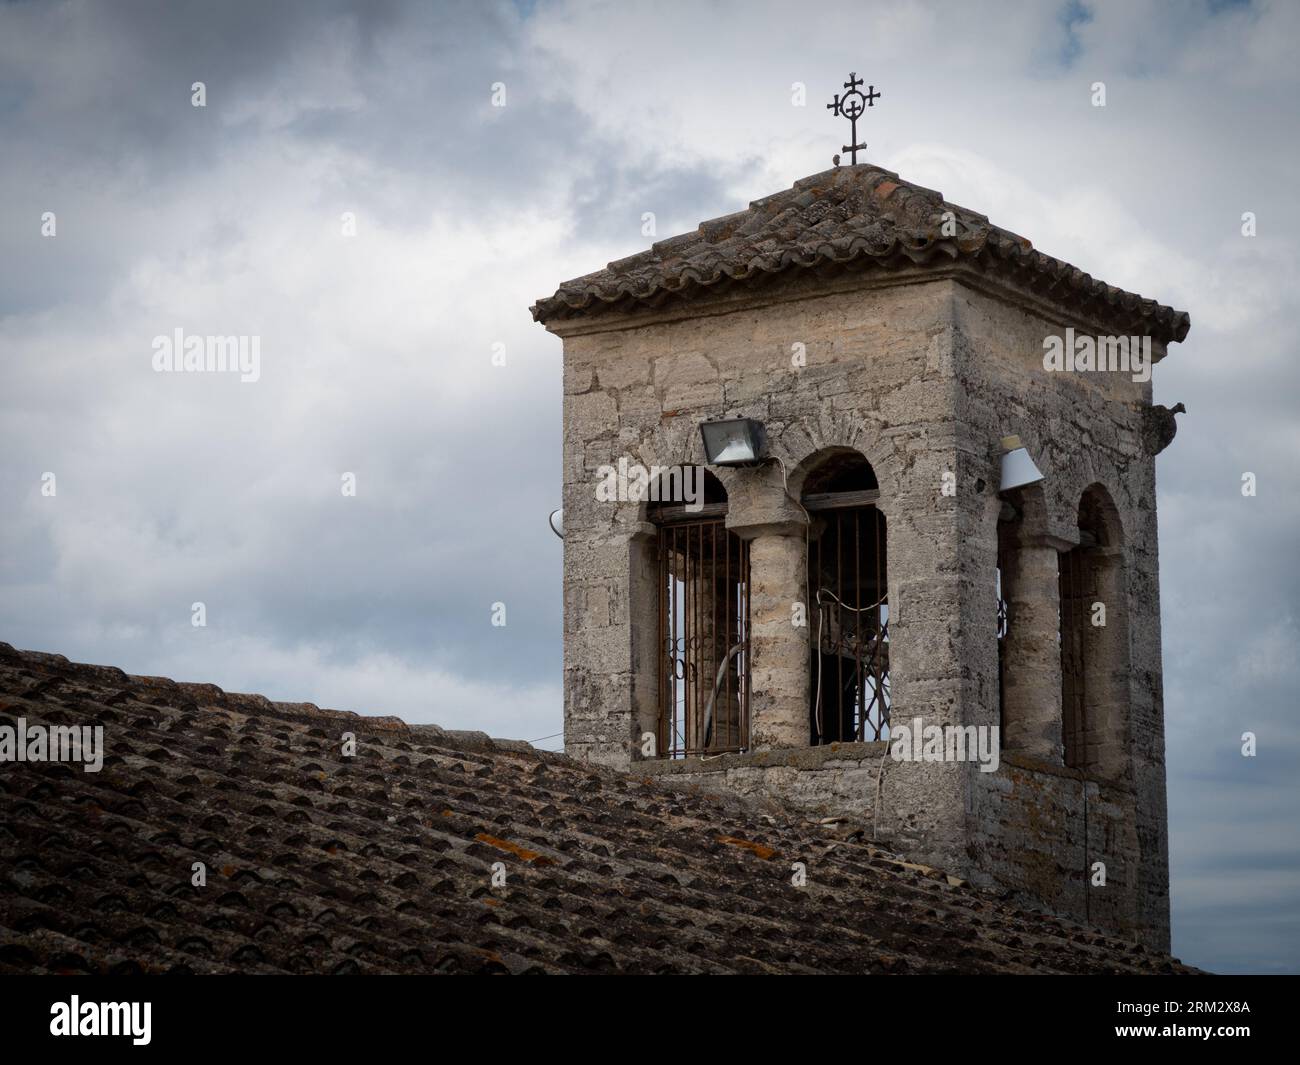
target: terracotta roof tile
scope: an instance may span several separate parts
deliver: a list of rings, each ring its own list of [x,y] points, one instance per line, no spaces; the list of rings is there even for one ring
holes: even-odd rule
[[[0,644],[0,724],[103,724],[106,751],[102,772],[87,774],[79,764],[12,762],[0,766],[0,973],[263,972],[336,973],[787,972],[1185,972],[1179,963],[1054,916],[1023,911],[933,869],[903,861],[843,820],[823,825],[747,803],[673,791],[647,778],[588,766],[520,744],[248,695],[78,664]],[[807,863],[808,887],[791,886],[790,862]],[[344,758],[339,744],[344,731],[356,733],[358,754]],[[207,887],[191,886],[192,862],[207,865]],[[492,888],[492,866],[500,861],[509,873],[505,888]]]
[[[606,268],[562,284],[552,296],[538,300],[532,309],[534,320],[546,322],[661,304],[675,298],[687,298],[706,288],[753,284],[781,271],[811,268],[853,270],[961,263],[973,269],[997,274],[1022,287],[1127,331],[1137,330],[1163,342],[1182,341],[1191,325],[1188,314],[1103,283],[1069,264],[1036,251],[1029,240],[991,224],[985,216],[945,201],[940,193],[903,181],[897,174],[866,164],[836,168],[798,180],[792,188],[752,202],[747,210],[701,223],[696,231],[656,242],[650,249],[610,263]],[[951,211],[957,232],[944,234],[944,213]]]

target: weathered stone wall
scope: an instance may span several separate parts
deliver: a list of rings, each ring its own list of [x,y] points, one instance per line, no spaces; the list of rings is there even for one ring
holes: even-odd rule
[[[637,763],[634,771],[649,775],[670,786],[716,793],[726,792],[777,803],[813,816],[847,815],[866,823],[871,821],[886,743],[833,743],[826,746],[723,755],[706,759],[652,760]]]
[[[855,280],[829,286],[802,278],[772,284],[761,296],[699,298],[683,309],[553,325],[565,338],[565,650],[566,750],[579,757],[625,767],[635,758],[641,732],[653,730],[656,672],[654,581],[641,579],[651,547],[644,505],[599,503],[594,492],[599,467],[625,457],[646,467],[701,463],[698,422],[727,415],[763,419],[773,452],[785,464],[792,498],[815,460],[833,449],[853,449],[867,458],[877,475],[888,528],[892,691],[897,704],[935,724],[960,722],[971,694],[960,659],[962,619],[988,612],[992,595],[983,587],[978,598],[955,564],[958,544],[968,533],[961,510],[939,492],[942,476],[957,464],[951,280],[918,273],[902,285],[895,274],[871,286]],[[904,826],[919,859],[956,866],[964,862],[967,805],[963,766],[921,763],[905,767],[915,783],[902,790],[893,814]],[[807,636],[777,641],[777,620],[804,593],[795,571],[780,602],[763,600],[766,646],[754,674],[781,679],[787,723],[755,713],[760,733],[779,745],[794,742],[806,716]],[[729,495],[728,525],[744,536],[791,536],[780,467],[771,465],[757,469],[718,471]],[[789,554],[755,539],[751,544],[754,562]],[[757,711],[770,691],[754,692]],[[795,366],[792,356],[801,349],[807,364]]]
[[[1160,938],[1144,926],[1137,909],[1136,870],[1137,842],[1128,795],[1066,768],[1005,753],[998,773],[987,775],[981,792],[978,834],[979,861],[968,871],[973,882],[1013,890],[1021,900],[1033,900],[1056,912],[1073,915],[1094,924],[1155,945]],[[1093,862],[1105,862],[1105,888],[1090,885]]]
[[[1151,386],[1119,373],[1050,373],[1043,369],[1043,339],[1071,324],[1079,332],[1100,330],[1090,323],[1058,320],[1026,303],[1013,304],[963,285],[954,308],[963,484],[982,478],[997,483],[997,455],[988,449],[989,439],[1017,433],[1047,476],[1032,498],[1021,500],[1024,538],[1063,550],[1077,544],[1079,503],[1090,486],[1100,485],[1113,503],[1122,538],[1111,559],[1116,597],[1107,603],[1107,633],[1103,644],[1119,677],[1089,676],[1094,687],[1117,681],[1127,688],[1127,720],[1110,738],[1104,772],[1088,774],[1100,780],[1105,809],[1118,809],[1128,830],[1098,835],[1090,824],[1090,860],[1107,863],[1107,888],[1093,889],[1091,899],[1057,895],[1056,903],[1071,912],[1127,928],[1140,927],[1151,946],[1168,948],[1168,877],[1154,457],[1141,446],[1142,407],[1150,404]],[[1007,816],[1006,774],[971,774],[971,833],[976,867],[995,870],[1000,883],[1030,883],[1041,898],[1046,888],[1024,835],[1036,822],[1027,815]],[[999,504],[970,500],[971,525],[979,531],[965,544],[965,561],[980,583],[993,580]],[[1068,853],[1082,837],[1082,809],[1062,783],[1035,785],[1061,815],[1039,826]],[[981,689],[997,690],[997,645],[977,628],[971,628],[963,659]],[[1037,648],[1052,647],[1057,628],[1052,618],[1037,635]],[[1009,752],[1015,752],[1017,736],[1004,736]],[[1025,746],[1024,754],[1041,758],[1042,750]],[[1012,795],[1035,795],[1026,785]],[[1007,662],[1009,674],[1023,663]],[[1059,690],[1054,712],[1059,721]]]
[[[738,794],[799,811],[810,817],[847,816],[870,830],[873,836],[917,861],[931,862],[961,877],[976,871],[964,857],[935,844],[934,816],[926,807],[945,793],[929,770],[942,767],[893,760],[885,742],[832,743],[822,746],[728,754],[705,758],[666,759],[637,761],[632,768],[669,786],[689,790]],[[1037,896],[1015,876],[1000,886],[1021,890],[1026,900]],[[982,883],[995,883],[992,877],[984,876]],[[949,811],[960,815],[960,807]]]

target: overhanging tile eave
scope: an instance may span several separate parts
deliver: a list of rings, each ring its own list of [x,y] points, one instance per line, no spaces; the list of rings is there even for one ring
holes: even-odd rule
[[[983,278],[986,287],[1007,289],[1030,296],[1036,303],[1092,323],[1126,333],[1135,331],[1163,344],[1183,341],[1191,327],[1189,314],[1105,284],[1059,260],[1031,251],[1036,263],[985,249],[973,256],[936,246],[923,255],[919,248],[885,257],[857,255],[838,259],[823,256],[806,262],[790,259],[775,268],[721,269],[709,277],[691,276],[638,292],[617,285],[610,289],[561,294],[538,302],[531,309],[534,320],[548,325],[609,316],[635,315],[722,294],[761,289],[781,275],[809,274],[829,279],[878,270],[906,273],[910,284],[940,277]],[[816,295],[804,289],[798,296]]]

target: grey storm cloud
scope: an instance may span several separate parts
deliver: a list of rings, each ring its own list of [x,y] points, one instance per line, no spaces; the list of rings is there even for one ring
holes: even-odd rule
[[[1192,334],[1154,370],[1157,402],[1187,404],[1175,444],[1158,460],[1175,953],[1223,971],[1300,971],[1300,752],[1296,537],[1300,516],[1295,186],[1300,12],[1288,4],[1007,3],[994,18],[978,4],[823,4],[794,36],[784,3],[334,3],[12,3],[0,8],[0,637],[16,645],[244,691],[533,739],[560,731],[560,547],[545,522],[561,491],[559,343],[530,321],[527,307],[558,284],[646,246],[641,218],[651,212],[662,239],[825,168],[845,133],[823,108],[849,69],[865,71],[885,95],[865,126],[869,157],[982,213],[1096,276],[1191,312]],[[153,373],[150,343],[173,332],[261,337],[262,379]],[[1258,758],[1240,756],[1242,732],[1258,735]],[[207,605],[207,628],[189,624],[194,601]],[[193,82],[205,82],[208,107],[191,107]],[[1242,213],[1255,213],[1259,236],[1241,236]],[[1090,106],[1093,83],[1106,83],[1107,107]],[[57,215],[57,238],[40,235],[45,211]],[[1256,474],[1258,495],[1241,495],[1242,473]],[[41,495],[42,474],[56,474],[57,497]],[[507,605],[507,626],[490,624],[495,602]],[[357,476],[355,499],[339,492],[346,472]],[[507,107],[492,107],[493,84],[505,84]]]

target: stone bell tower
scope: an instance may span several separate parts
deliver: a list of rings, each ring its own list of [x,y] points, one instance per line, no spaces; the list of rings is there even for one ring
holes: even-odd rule
[[[1188,315],[1102,283],[933,192],[865,163],[834,168],[562,286],[531,309],[564,346],[564,669],[566,750],[575,757],[655,774],[680,787],[726,788],[813,812],[850,814],[907,855],[1160,948],[1168,948],[1168,877],[1154,455],[1173,438],[1173,413],[1151,406],[1151,368],[1189,329]],[[1041,477],[1004,478],[1008,455]]]

